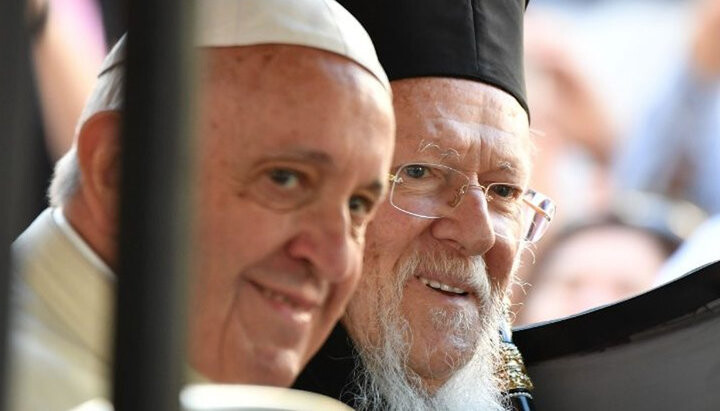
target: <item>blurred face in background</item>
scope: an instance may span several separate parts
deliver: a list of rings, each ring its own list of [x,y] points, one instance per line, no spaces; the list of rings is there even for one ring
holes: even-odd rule
[[[410,381],[411,385],[433,395],[461,368],[480,354],[483,373],[494,366],[490,358],[497,336],[502,297],[515,267],[516,257],[521,246],[521,209],[516,205],[504,208],[489,204],[483,190],[471,188],[447,215],[440,218],[421,218],[399,210],[389,202],[383,203],[374,222],[368,227],[368,245],[361,283],[349,306],[344,321],[370,370],[375,368],[376,378],[385,378],[388,386],[403,378]],[[393,82],[394,104],[398,127],[396,150],[391,169],[404,182],[434,178],[435,171],[423,164],[430,163],[453,168],[469,178],[471,185],[499,183],[525,187],[528,179],[530,151],[527,116],[515,99],[498,89],[476,82],[458,79],[420,78]],[[513,195],[508,187],[500,185],[490,194],[500,196]],[[476,394],[482,396],[483,388],[473,384]],[[474,379],[473,381],[493,381],[492,375],[483,375],[487,380]],[[423,204],[416,204],[417,208],[406,211],[418,212]],[[393,371],[392,362],[401,362]]]
[[[667,257],[667,253],[659,242],[653,235],[635,228],[613,225],[607,225],[584,229],[561,240],[548,249],[543,261],[538,264],[538,271],[532,278],[532,284],[525,307],[521,310],[521,323],[530,323],[560,318],[602,305],[611,303],[643,292],[651,288],[656,274]]]
[[[292,46],[255,46],[208,49],[202,87],[199,145],[199,183],[196,224],[194,302],[190,311],[190,363],[201,373],[215,381],[281,385],[289,385],[318,348],[341,315],[360,274],[366,227],[387,189],[387,173],[393,148],[394,124],[390,95],[371,74],[347,59],[318,50]]]

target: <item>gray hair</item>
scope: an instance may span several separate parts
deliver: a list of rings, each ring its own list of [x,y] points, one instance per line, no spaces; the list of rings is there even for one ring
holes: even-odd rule
[[[124,71],[123,62],[125,51],[125,36],[123,36],[110,52],[104,62],[96,83],[85,105],[76,127],[74,143],[68,152],[56,163],[52,180],[48,193],[51,207],[63,207],[75,193],[80,185],[81,175],[77,153],[77,138],[82,128],[89,119],[100,112],[109,111],[122,111],[124,92]]]

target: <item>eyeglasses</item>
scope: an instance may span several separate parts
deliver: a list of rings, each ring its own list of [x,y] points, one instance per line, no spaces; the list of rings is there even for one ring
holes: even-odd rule
[[[507,183],[493,183],[486,185],[470,184],[470,178],[458,170],[441,164],[423,163],[411,163],[399,166],[397,172],[388,176],[392,184],[389,197],[391,205],[403,212],[421,218],[435,219],[447,216],[458,206],[465,195],[470,189],[477,189],[483,192],[490,213],[494,216],[514,217],[522,220],[525,241],[532,242],[538,241],[546,231],[555,213],[555,205],[548,197],[531,189],[525,190],[519,185]],[[498,227],[494,227],[496,234],[498,234]]]

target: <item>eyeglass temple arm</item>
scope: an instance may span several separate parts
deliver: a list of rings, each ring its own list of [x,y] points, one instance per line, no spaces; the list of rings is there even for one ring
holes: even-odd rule
[[[550,216],[548,215],[546,211],[534,204],[525,198],[521,199],[536,212],[541,214],[543,218],[544,218],[548,221],[552,220]]]

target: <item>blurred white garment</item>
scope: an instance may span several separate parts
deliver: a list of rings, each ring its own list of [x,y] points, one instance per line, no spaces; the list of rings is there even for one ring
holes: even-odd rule
[[[720,172],[720,82],[703,80],[697,77],[689,66],[681,64],[671,80],[641,120],[637,128],[618,153],[614,171],[616,183],[619,188],[649,191],[680,197],[696,204],[711,214],[720,213],[720,185],[715,181]]]
[[[15,276],[12,290],[13,316],[11,320],[10,376],[10,409],[17,411],[32,410],[66,410],[91,398],[108,395],[109,351],[109,340],[112,327],[112,306],[114,299],[114,277],[110,271],[73,230],[52,215],[62,212],[57,209],[46,209],[13,244],[12,249]]]
[[[69,411],[111,411],[114,409],[112,405],[108,400],[100,398],[96,398],[88,401],[84,403],[79,406],[72,409]]]
[[[664,284],[682,276],[704,265],[720,260],[720,213],[705,222],[696,229],[693,233],[662,267],[658,275],[655,286]]]
[[[320,394],[281,387],[232,384],[204,384],[189,384],[179,394],[181,410],[186,411],[294,411],[351,411],[352,409],[340,401]],[[113,411],[113,405],[107,400],[100,398],[96,398],[88,401],[69,411]]]
[[[180,394],[181,410],[186,411],[197,411],[242,410],[253,411],[262,410],[285,411],[312,411],[316,410],[331,411],[352,411],[350,407],[340,401],[321,394],[288,388],[252,385],[226,384],[197,384],[185,387]]]

